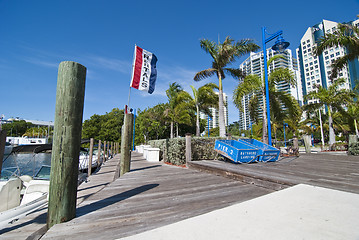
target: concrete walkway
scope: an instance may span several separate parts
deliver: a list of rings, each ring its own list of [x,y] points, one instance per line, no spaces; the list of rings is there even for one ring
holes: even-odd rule
[[[327,240],[334,239],[359,239],[359,194],[350,193],[307,185],[301,184],[292,187],[218,210],[159,228],[140,234],[121,239],[132,240],[142,239],[151,240],[173,240],[224,239],[228,240],[235,239],[246,239],[250,240],[257,239],[281,239],[285,240],[290,239],[323,239]]]

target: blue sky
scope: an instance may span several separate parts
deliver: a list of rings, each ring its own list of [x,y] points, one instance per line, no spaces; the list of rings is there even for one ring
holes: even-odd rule
[[[210,67],[212,58],[200,48],[199,40],[205,38],[215,41],[223,41],[227,35],[236,40],[251,38],[261,46],[261,27],[266,26],[268,32],[272,33],[283,29],[285,39],[291,43],[290,49],[294,51],[307,28],[325,19],[340,22],[354,20],[359,12],[359,0],[295,1],[226,1],[198,1],[192,0],[172,1],[70,0],[0,0],[0,115],[4,114],[5,118],[16,117],[26,119],[54,121],[56,89],[58,65],[62,61],[75,61],[87,67],[84,119],[88,119],[94,114],[103,114],[117,107],[121,109],[127,104],[133,54],[135,44],[155,54],[158,58],[157,68],[158,74],[156,89],[152,95],[135,89],[131,89],[131,107],[143,109],[168,101],[165,92],[171,82],[179,82],[185,90],[191,93],[190,85],[197,87],[212,81],[217,83],[217,78],[194,82],[193,77],[196,72]],[[237,80],[227,77],[224,81],[224,92],[229,95],[229,122],[238,121],[238,111],[232,103],[232,93],[237,84]]]

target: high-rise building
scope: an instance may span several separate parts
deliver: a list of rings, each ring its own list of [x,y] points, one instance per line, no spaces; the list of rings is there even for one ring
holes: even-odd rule
[[[287,68],[291,70],[294,74],[296,79],[297,85],[296,87],[292,87],[288,84],[283,81],[276,86],[278,90],[287,92],[291,94],[301,105],[302,99],[301,84],[299,76],[297,60],[293,57],[291,49],[287,49],[283,52],[279,53],[269,48],[266,52],[267,54],[267,60],[277,54],[281,54],[285,58],[280,58],[274,61],[269,65],[268,70],[268,74],[278,67]],[[263,51],[257,53],[251,52],[250,55],[239,67],[246,75],[253,74],[257,75],[263,80],[264,68],[264,64]],[[239,128],[242,130],[246,130],[250,129],[251,122],[249,110],[249,101],[252,95],[247,95],[242,98],[243,112],[239,111]],[[262,98],[258,98],[260,99],[260,104],[258,107],[258,111],[261,118],[262,115],[262,108],[263,104],[262,102]]]
[[[214,108],[210,108],[210,110],[212,115],[213,116],[209,118],[209,127],[210,129],[214,128],[219,127],[219,114],[218,109]],[[228,106],[227,108],[228,97],[224,92],[223,95],[223,99],[224,107],[223,105],[224,112],[225,126],[228,126]],[[200,118],[205,120],[208,121],[208,116],[201,112],[200,113]],[[217,95],[220,93],[216,92]]]
[[[334,61],[336,59],[343,56],[346,52],[345,48],[338,46],[334,46],[327,49],[319,56],[315,56],[312,49],[316,46],[319,39],[326,34],[336,32],[338,23],[333,21],[323,20],[323,21],[307,29],[300,42],[299,48],[297,50],[298,62],[299,60],[303,95],[305,95],[312,91],[316,90],[316,86],[319,85],[326,88],[332,84],[332,82],[329,78],[331,71],[331,65]],[[338,77],[343,78],[347,81],[342,87],[346,89],[350,89],[354,87],[351,82],[348,66],[346,66],[339,72]],[[314,103],[318,101],[317,99],[310,99],[305,103]]]

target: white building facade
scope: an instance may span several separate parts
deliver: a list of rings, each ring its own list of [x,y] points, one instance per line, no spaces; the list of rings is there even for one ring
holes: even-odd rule
[[[268,68],[268,75],[272,71],[277,68],[287,68],[292,71],[296,79],[297,85],[296,87],[292,87],[288,84],[284,82],[277,84],[277,89],[289,93],[301,104],[303,99],[301,88],[300,73],[299,75],[297,60],[293,56],[291,49],[286,49],[283,53],[279,53],[285,58],[280,58],[270,64]],[[257,53],[251,52],[249,57],[242,63],[240,64],[239,68],[247,75],[253,74],[258,75],[262,80],[264,77],[264,64],[263,51]],[[239,111],[239,130],[246,130],[250,129],[252,122],[249,111],[249,101],[252,95],[245,95],[242,100],[243,112]],[[266,52],[267,54],[267,59],[269,59],[278,53],[273,50],[269,48]],[[258,106],[259,114],[261,117],[263,103],[260,97],[260,106]]]
[[[333,83],[329,78],[331,71],[331,65],[334,60],[345,55],[345,48],[339,46],[335,46],[327,49],[320,55],[316,57],[313,53],[313,50],[319,39],[329,33],[332,33],[337,30],[338,23],[332,21],[325,20],[311,27],[309,27],[301,39],[299,47],[297,50],[298,61],[299,61],[303,95],[305,95],[312,91],[316,90],[318,85],[327,88]],[[351,85],[348,66],[339,71],[338,78],[343,78],[347,81],[342,87],[346,89],[352,89]],[[317,99],[308,99],[307,104],[314,103],[318,101]]]
[[[212,115],[213,116],[209,118],[209,127],[210,129],[219,127],[219,113],[218,109],[214,108],[210,108],[210,110]],[[227,106],[228,100],[228,96],[224,93],[223,92],[223,97],[224,107],[223,105],[224,112],[225,126],[228,126],[228,104]],[[208,123],[208,115],[204,114],[205,113],[200,112],[200,117],[201,119],[205,119]],[[220,93],[216,92],[217,95]],[[206,129],[207,131],[207,126]]]

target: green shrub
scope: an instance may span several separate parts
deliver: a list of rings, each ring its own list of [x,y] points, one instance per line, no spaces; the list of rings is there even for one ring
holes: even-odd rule
[[[355,142],[357,143],[351,143],[349,146],[348,151],[348,155],[359,155],[359,142]]]

